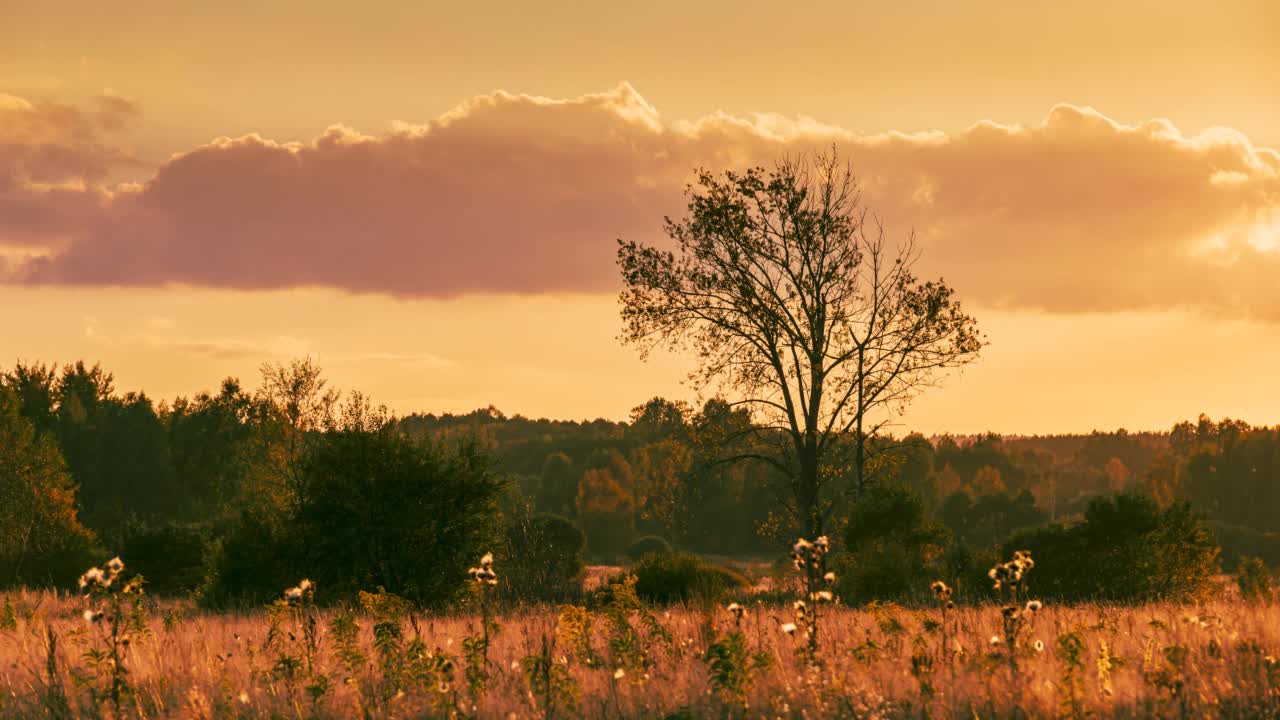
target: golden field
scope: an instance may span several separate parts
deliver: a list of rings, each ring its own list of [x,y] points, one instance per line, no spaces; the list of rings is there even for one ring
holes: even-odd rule
[[[121,650],[122,678],[118,708],[110,693],[111,661],[93,654],[106,643],[109,625],[85,623],[81,597],[18,591],[7,597],[0,623],[0,717],[277,718],[558,717],[660,718],[665,717],[881,717],[886,718],[971,717],[1280,717],[1280,607],[1226,600],[1197,605],[1045,607],[1031,616],[1019,636],[1014,673],[1003,641],[999,606],[963,607],[949,612],[944,628],[939,608],[825,606],[819,621],[819,651],[810,663],[801,636],[782,633],[792,608],[748,602],[740,630],[744,663],[714,672],[707,650],[735,630],[735,619],[722,606],[594,609],[585,615],[548,607],[498,613],[486,661],[467,666],[468,649],[482,633],[479,616],[408,614],[390,623],[385,607],[373,614],[279,605],[273,610],[215,615],[178,603],[151,603]]]

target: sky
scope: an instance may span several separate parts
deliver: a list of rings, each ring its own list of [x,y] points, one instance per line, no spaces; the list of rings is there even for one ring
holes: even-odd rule
[[[683,190],[694,168],[730,169],[833,145],[855,165],[868,205],[884,218],[890,239],[917,233],[923,275],[944,277],[989,337],[981,360],[914,402],[901,419],[902,431],[1033,433],[1165,428],[1202,412],[1268,425],[1280,418],[1280,7],[1275,2],[1028,2],[644,3],[237,2],[0,2],[0,278],[0,362],[100,360],[121,388],[164,400],[214,387],[229,374],[255,386],[259,364],[310,354],[339,387],[360,389],[399,412],[464,412],[489,405],[531,417],[619,419],[652,395],[692,399],[686,358],[659,355],[644,362],[618,341],[616,238],[662,243],[662,218],[684,212]]]

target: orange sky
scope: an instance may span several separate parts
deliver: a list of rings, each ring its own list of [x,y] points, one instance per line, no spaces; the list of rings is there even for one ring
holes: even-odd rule
[[[903,426],[928,431],[1046,432],[1118,427],[1161,428],[1202,411],[1262,423],[1280,422],[1280,153],[1280,11],[1275,3],[835,3],[787,12],[777,3],[596,5],[519,3],[443,9],[429,3],[229,2],[207,11],[150,0],[126,5],[52,2],[3,8],[0,49],[0,359],[99,360],[116,372],[119,386],[164,398],[213,386],[228,373],[252,382],[260,361],[315,354],[340,386],[362,389],[400,411],[462,411],[492,403],[512,414],[617,418],[652,394],[684,396],[678,357],[642,363],[617,343],[613,238],[658,240],[662,214],[681,211],[680,190],[693,166],[726,167],[835,143],[856,162],[869,201],[896,233],[918,230],[928,273],[945,275],[984,325],[992,343],[981,362],[910,408]]]

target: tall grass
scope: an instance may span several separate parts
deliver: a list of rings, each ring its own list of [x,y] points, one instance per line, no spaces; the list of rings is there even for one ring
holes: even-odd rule
[[[118,704],[103,696],[90,654],[99,632],[86,624],[82,598],[18,591],[5,598],[14,620],[0,626],[0,717],[289,718],[390,717],[772,717],[1207,717],[1280,718],[1280,607],[1226,600],[1193,607],[1176,605],[1042,607],[1011,649],[990,639],[1006,637],[999,606],[948,608],[944,635],[941,608],[911,609],[882,604],[856,609],[831,605],[822,614],[822,641],[811,663],[805,638],[780,632],[792,608],[743,602],[736,613],[721,607],[646,609],[619,602],[596,610],[544,608],[500,614],[486,646],[484,687],[468,686],[465,641],[479,634],[480,617],[403,615],[372,599],[350,610],[316,610],[314,623],[278,613],[208,614],[174,603],[152,604],[144,631],[119,650],[129,673]],[[284,661],[315,627],[314,654],[298,667]],[[621,663],[621,647],[643,659]],[[1019,654],[1015,673],[1006,657],[1009,651]]]

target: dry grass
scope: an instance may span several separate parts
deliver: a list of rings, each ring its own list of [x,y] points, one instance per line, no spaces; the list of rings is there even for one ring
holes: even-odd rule
[[[773,616],[786,621],[787,610],[751,606],[741,628],[748,649],[770,659],[745,692],[745,702],[713,689],[704,657],[710,644],[734,628],[724,609],[653,611],[672,642],[639,632],[648,667],[615,680],[606,619],[595,617],[590,644],[604,662],[591,668],[561,643],[546,655],[567,673],[553,716],[656,718],[679,712],[684,717],[1280,717],[1280,672],[1271,656],[1280,652],[1280,607],[1228,603],[1194,607],[1177,606],[1044,608],[1035,617],[1020,651],[1017,677],[1012,679],[1006,657],[994,655],[988,639],[1001,632],[998,607],[953,610],[948,635],[959,642],[959,654],[942,653],[937,611],[885,607],[866,609],[829,608],[822,619],[819,664],[810,667],[794,649],[802,643],[779,632]],[[522,661],[556,635],[557,610],[545,609],[505,614],[491,648],[487,688],[473,700],[467,690],[462,643],[477,627],[476,617],[417,618],[424,643],[456,660],[445,691],[405,669],[394,695],[379,671],[370,619],[360,618],[360,647],[370,664],[355,676],[346,668],[328,624],[332,612],[320,613],[319,649],[311,675],[299,669],[292,682],[278,671],[278,653],[295,651],[302,641],[302,629],[287,617],[270,649],[265,649],[270,622],[267,613],[208,615],[177,604],[153,608],[148,633],[130,643],[125,662],[131,689],[119,714],[129,717],[255,718],[480,716],[485,717],[545,717],[542,692],[533,692]],[[15,593],[9,597],[17,627],[0,628],[0,717],[115,717],[111,702],[92,698],[96,682],[84,653],[93,644],[77,599],[38,593]],[[1057,641],[1072,634],[1083,642],[1073,676]],[[48,664],[47,628],[59,638],[54,670]],[[328,687],[314,700],[305,687],[327,677]],[[1105,644],[1111,669],[1100,673]],[[406,643],[416,633],[405,623]]]

